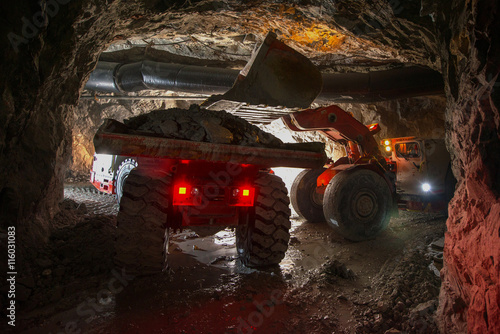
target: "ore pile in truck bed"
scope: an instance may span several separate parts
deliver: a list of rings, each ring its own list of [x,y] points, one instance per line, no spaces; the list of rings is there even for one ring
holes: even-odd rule
[[[192,105],[188,110],[175,108],[163,110],[157,110],[124,120],[125,128],[120,125],[115,129],[120,133],[124,133],[183,140],[255,147],[270,148],[316,152],[324,152],[324,144],[319,142],[305,143],[283,143],[280,139],[250,123],[244,119],[233,115],[225,111],[217,111],[204,109],[197,105]]]
[[[215,111],[203,109],[196,105],[192,105],[189,110],[179,109],[155,110],[149,113],[140,115],[129,119],[124,120],[124,124],[130,129],[144,135],[202,142],[208,142],[220,144],[229,144],[247,146],[259,147],[282,148],[283,144],[281,140],[251,124],[245,120],[224,111]]]

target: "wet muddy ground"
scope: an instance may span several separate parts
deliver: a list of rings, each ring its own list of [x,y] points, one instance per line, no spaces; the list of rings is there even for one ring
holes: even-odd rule
[[[171,235],[168,272],[148,277],[132,277],[120,268],[115,268],[112,263],[115,216],[118,208],[113,197],[99,194],[87,184],[66,185],[59,232],[55,233],[39,264],[41,283],[36,282],[27,301],[23,303],[18,328],[23,333],[384,333],[438,333],[433,317],[439,292],[440,240],[444,234],[446,217],[442,215],[405,212],[392,219],[389,228],[374,240],[353,243],[336,236],[325,223],[308,223],[293,217],[290,245],[286,256],[279,267],[262,270],[249,269],[241,265],[236,257],[234,232],[229,228],[213,234],[188,230]]]

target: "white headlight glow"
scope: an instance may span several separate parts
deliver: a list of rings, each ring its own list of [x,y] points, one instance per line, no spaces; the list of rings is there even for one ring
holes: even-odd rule
[[[423,184],[422,185],[422,189],[424,192],[428,192],[432,189],[431,188],[430,184],[426,183],[425,183]]]

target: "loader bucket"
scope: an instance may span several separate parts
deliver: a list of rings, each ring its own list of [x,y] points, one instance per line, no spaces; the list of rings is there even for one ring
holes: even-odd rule
[[[308,108],[321,91],[322,87],[322,77],[320,72],[309,59],[277,39],[275,33],[269,32],[263,43],[239,75],[232,88],[220,97],[222,99],[247,103],[254,105],[265,105],[276,106]]]

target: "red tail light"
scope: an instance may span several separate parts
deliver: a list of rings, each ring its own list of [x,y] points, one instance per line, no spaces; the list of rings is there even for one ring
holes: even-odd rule
[[[192,186],[187,184],[178,184],[174,186],[173,199],[173,205],[187,205],[191,206],[196,205],[199,196],[199,192],[198,188]]]
[[[255,187],[244,186],[246,187],[234,187],[230,188],[228,201],[229,205],[234,206],[254,206],[255,191]]]

